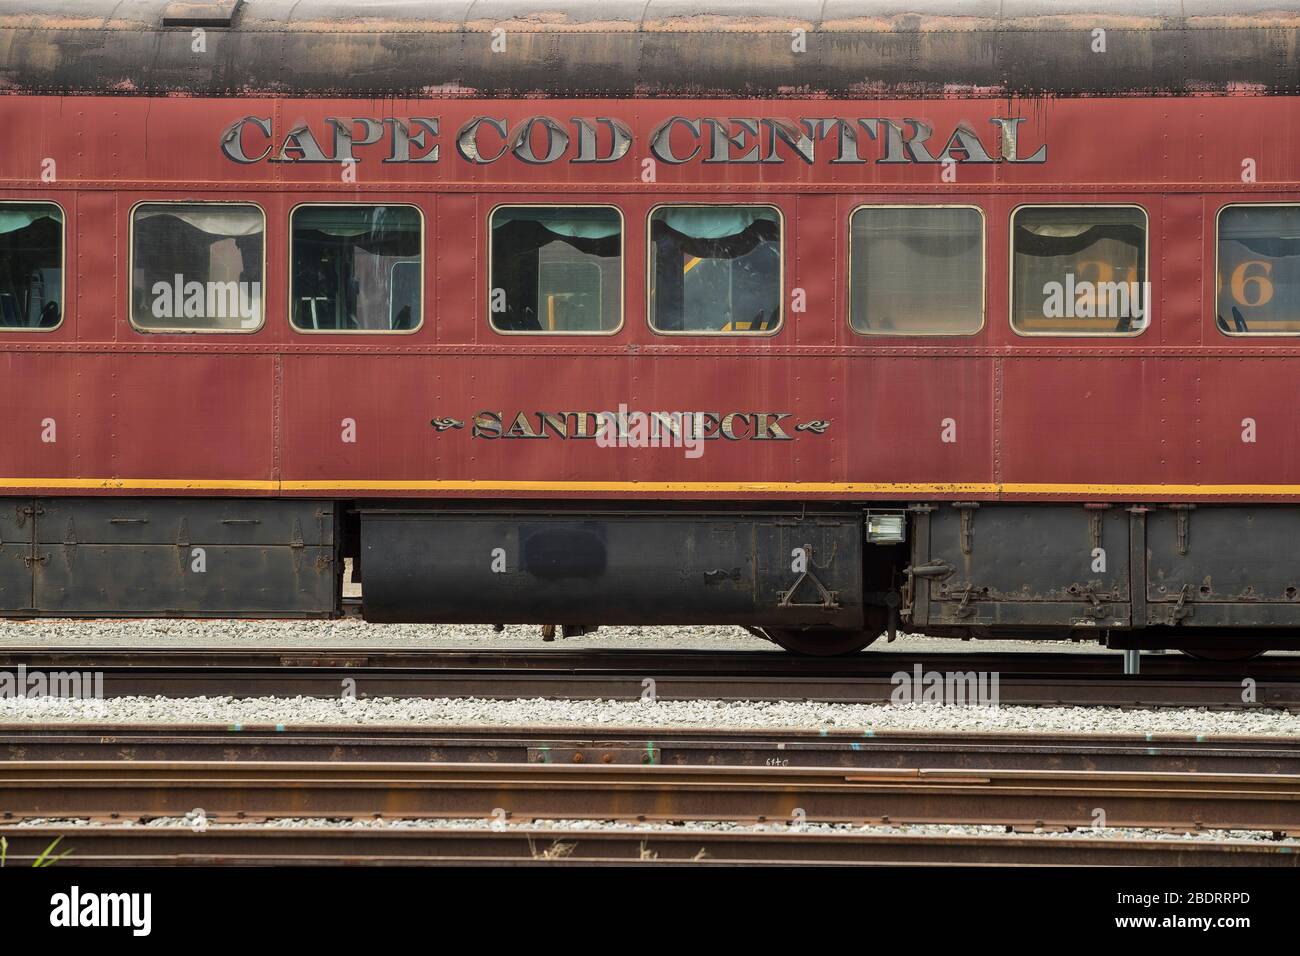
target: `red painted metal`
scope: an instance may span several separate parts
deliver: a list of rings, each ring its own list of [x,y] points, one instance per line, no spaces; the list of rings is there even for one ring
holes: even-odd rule
[[[1225,203],[1300,200],[1299,98],[1241,94],[1177,98],[831,101],[306,100],[0,96],[7,146],[0,154],[0,199],[50,199],[62,204],[67,218],[66,321],[56,332],[0,333],[0,403],[7,424],[0,446],[0,493],[68,492],[67,479],[158,481],[153,490],[80,488],[74,493],[351,495],[349,483],[453,481],[464,487],[365,489],[366,496],[628,497],[625,490],[483,489],[473,481],[722,483],[718,490],[654,490],[654,497],[1018,498],[1025,493],[945,488],[950,483],[1038,485],[1031,497],[1128,500],[1233,497],[1181,486],[1300,484],[1300,438],[1294,431],[1296,338],[1225,338],[1213,324],[1214,221]],[[696,200],[772,203],[785,214],[785,289],[804,288],[809,306],[773,337],[735,339],[655,335],[646,324],[646,218],[657,202]],[[1139,203],[1148,211],[1150,278],[1156,296],[1152,327],[1137,338],[1020,337],[1008,326],[1009,217],[1021,202]],[[977,335],[957,338],[862,338],[848,328],[845,299],[848,216],[856,205],[869,202],[964,203],[982,207],[987,225],[986,323]],[[250,335],[141,334],[126,322],[129,210],[137,201],[234,198],[260,203],[267,216],[266,326]],[[625,325],[615,336],[505,337],[490,330],[485,315],[487,215],[499,202],[616,202],[625,213]],[[411,202],[424,212],[425,325],[412,335],[302,335],[288,327],[287,216],[299,201]],[[654,184],[640,177],[651,130],[670,116],[916,117],[942,136],[964,120],[995,150],[991,116],[1022,116],[1021,154],[1048,143],[1046,164],[960,165],[956,184],[941,182],[939,165],[830,165],[826,141],[815,164],[658,166]],[[502,412],[616,409],[621,402],[635,410],[790,411],[790,421],[830,420],[830,430],[789,441],[710,442],[698,460],[673,449],[601,449],[592,442],[472,440],[469,428],[436,433],[430,418]],[[236,164],[220,154],[219,137],[237,119],[273,115],[276,136],[303,122],[325,139],[326,116],[440,117],[439,163],[382,164],[386,145],[362,154],[356,183],[341,182],[337,164]],[[619,117],[633,129],[633,150],[616,163],[530,166],[511,158],[474,167],[455,154],[454,134],[472,115],[517,121],[531,115]],[[926,484],[930,490],[805,490],[786,483]],[[1087,483],[1180,487],[1088,493],[1053,488]],[[1240,420],[1255,418],[1261,439],[1243,446]],[[185,480],[243,483],[248,487],[186,489]],[[57,443],[40,441],[45,417],[60,422]],[[339,441],[343,418],[357,420],[357,443]],[[1245,158],[1256,160],[1258,183],[1240,181]],[[945,418],[956,420],[957,441],[939,441]],[[748,482],[781,484],[780,491],[736,488]],[[40,175],[46,158],[57,162],[53,183]],[[1300,498],[1253,490],[1250,499]],[[323,482],[307,490],[278,483]]]

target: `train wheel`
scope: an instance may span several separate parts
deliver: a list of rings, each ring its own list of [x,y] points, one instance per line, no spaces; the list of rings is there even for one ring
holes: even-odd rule
[[[764,628],[763,633],[772,641],[787,651],[805,656],[826,657],[845,655],[860,651],[880,637],[880,632],[875,630],[856,630],[852,631],[779,628]]]

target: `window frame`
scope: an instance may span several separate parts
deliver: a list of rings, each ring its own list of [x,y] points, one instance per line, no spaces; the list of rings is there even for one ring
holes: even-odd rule
[[[251,336],[266,328],[266,212],[261,203],[245,202],[241,199],[215,199],[210,202],[204,199],[141,199],[132,204],[126,216],[126,320],[134,331],[147,336]],[[261,213],[261,321],[253,329],[183,329],[163,328],[149,329],[135,322],[135,211],[143,206],[251,206]]]
[[[1008,325],[1015,335],[1026,338],[1060,337],[1068,338],[1133,339],[1141,336],[1154,326],[1155,290],[1151,281],[1150,262],[1151,233],[1149,211],[1140,203],[1125,202],[1117,203],[1021,203],[1013,208],[1009,217],[1008,253]],[[1140,330],[1128,332],[1046,331],[1038,332],[1020,330],[1015,323],[1015,228],[1016,216],[1024,209],[1094,209],[1099,208],[1122,208],[1139,210],[1142,214],[1144,235],[1143,252],[1143,274],[1152,287],[1151,301],[1147,303],[1147,321]]]
[[[36,205],[46,205],[58,208],[60,215],[60,316],[58,323],[48,327],[10,327],[0,326],[0,333],[51,333],[59,330],[65,324],[67,309],[67,231],[68,215],[62,204],[55,200],[47,199],[0,199],[0,206],[21,205],[27,206]]]
[[[128,212],[127,293],[125,311],[129,325],[133,331],[143,334],[213,334],[224,335],[235,334],[244,335],[255,334],[265,328],[267,319],[267,237],[268,223],[264,208],[257,202],[238,200],[146,200],[134,202]],[[262,217],[262,296],[261,321],[257,327],[246,329],[214,329],[176,328],[167,327],[149,328],[138,325],[135,320],[133,307],[135,248],[135,214],[140,207],[146,205],[169,206],[194,206],[199,205],[228,206],[247,206],[256,208]]]
[[[490,330],[495,334],[505,336],[553,337],[560,336],[612,336],[622,331],[626,325],[627,285],[627,234],[626,217],[621,207],[610,203],[516,203],[507,201],[498,203],[491,207],[486,217],[487,229],[487,262],[485,306]],[[586,208],[613,209],[619,216],[619,274],[620,278],[619,319],[617,326],[609,330],[591,331],[506,330],[495,327],[491,305],[493,289],[493,218],[499,210],[517,208],[560,209]]]
[[[784,330],[788,307],[785,298],[787,220],[781,206],[773,202],[665,202],[656,204],[649,209],[646,216],[645,287],[646,324],[649,329],[656,336],[733,339],[740,337],[757,337],[770,338]],[[765,207],[776,211],[778,216],[779,244],[778,301],[780,305],[780,320],[773,329],[756,331],[752,330],[727,332],[719,331],[659,330],[654,323],[653,297],[655,289],[651,251],[653,247],[652,233],[653,217],[658,210],[665,208],[719,208],[723,207]]]
[[[427,261],[426,251],[427,221],[422,207],[413,202],[350,202],[310,201],[296,204],[289,209],[287,220],[287,266],[286,285],[287,291],[286,318],[289,329],[296,334],[311,335],[377,335],[381,336],[412,335],[420,331],[425,325],[427,301],[426,275]],[[419,254],[420,276],[419,299],[421,317],[419,322],[410,329],[307,329],[298,327],[293,320],[294,312],[293,284],[294,280],[294,217],[298,210],[306,208],[359,207],[406,207],[416,210],[420,220],[420,247]],[[387,312],[391,315],[391,301]]]
[[[861,203],[850,209],[847,224],[846,269],[846,322],[851,333],[866,338],[964,338],[979,335],[988,325],[988,237],[987,216],[982,206],[972,203]],[[980,214],[980,324],[976,329],[966,332],[873,332],[858,330],[853,323],[853,217],[862,209],[974,209]]]
[[[1220,242],[1221,216],[1225,210],[1236,208],[1290,208],[1300,210],[1300,202],[1273,201],[1275,202],[1227,202],[1220,207],[1215,215],[1213,240],[1215,283],[1210,303],[1211,324],[1220,335],[1233,339],[1262,340],[1272,337],[1300,337],[1300,330],[1289,332],[1229,332],[1221,328],[1217,320],[1218,310],[1220,255]]]

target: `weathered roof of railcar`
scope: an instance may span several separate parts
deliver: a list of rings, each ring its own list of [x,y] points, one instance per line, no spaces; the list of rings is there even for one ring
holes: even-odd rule
[[[0,0],[0,90],[139,94],[420,96],[437,95],[664,96],[914,96],[956,91],[990,95],[1100,95],[1145,92],[1181,94],[1232,89],[1284,92],[1300,91],[1300,0],[611,0],[40,0]],[[195,28],[203,28],[203,49],[196,50]],[[804,50],[797,50],[797,30],[805,31]]]

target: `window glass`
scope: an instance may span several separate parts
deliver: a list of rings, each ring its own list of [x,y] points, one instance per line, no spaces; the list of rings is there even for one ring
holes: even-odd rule
[[[1139,207],[1023,207],[1013,213],[1013,271],[1012,326],[1018,332],[1036,334],[1134,335],[1148,326],[1149,290],[1146,275],[1146,216]]]
[[[886,207],[862,207],[851,216],[851,273],[850,324],[859,333],[904,335],[971,334],[983,326],[984,293],[983,216],[977,208]]]
[[[264,215],[255,205],[146,203],[135,206],[132,216],[131,320],[137,328],[147,331],[255,331],[263,322]]]
[[[0,203],[0,330],[49,330],[59,325],[62,317],[63,215],[59,207],[51,203]]]
[[[1219,329],[1227,334],[1300,334],[1300,206],[1238,206],[1225,208],[1218,219],[1218,265],[1216,318]]]
[[[767,206],[671,206],[654,209],[650,219],[651,261],[650,321],[653,329],[660,332],[708,334],[769,333],[779,328],[782,316],[781,220],[777,209]]]
[[[305,331],[342,331],[395,332],[415,330],[421,322],[421,261],[422,227],[420,212],[415,207],[395,205],[345,205],[296,207],[291,216],[292,249],[291,320],[295,328]]]
[[[622,219],[614,207],[498,207],[491,215],[490,317],[493,328],[503,332],[580,333],[612,332],[621,325],[622,301]]]

